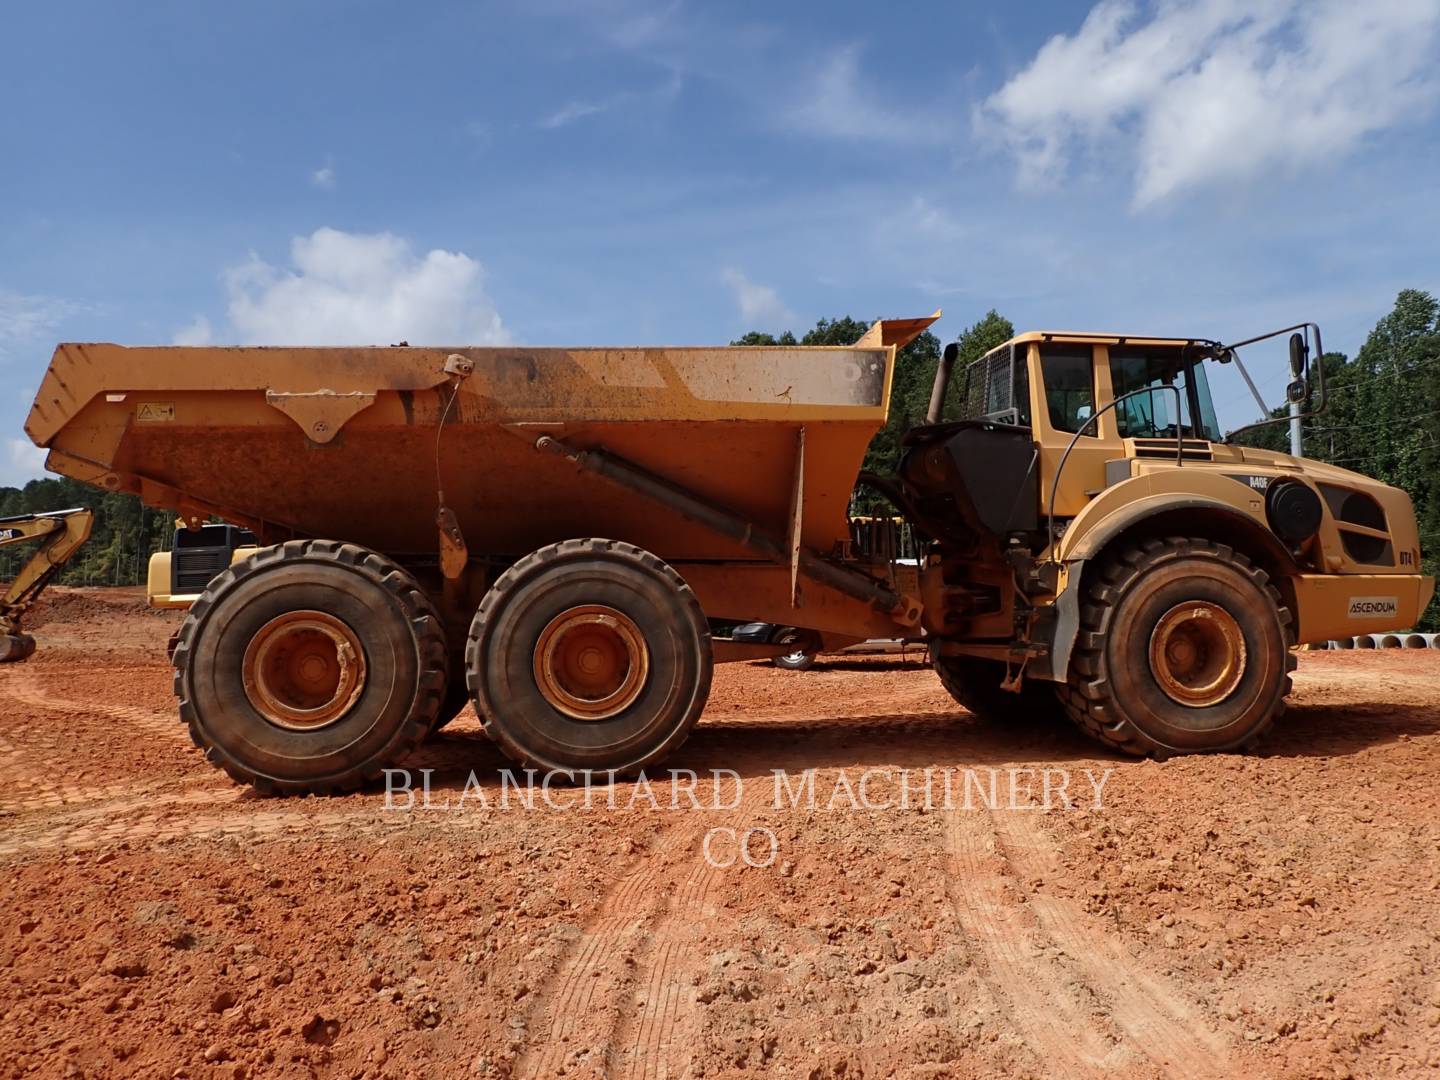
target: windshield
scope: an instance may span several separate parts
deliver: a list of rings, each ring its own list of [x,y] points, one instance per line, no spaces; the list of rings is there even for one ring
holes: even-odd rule
[[[1112,346],[1109,350],[1110,371],[1115,399],[1133,391],[1150,390],[1119,402],[1115,408],[1121,437],[1177,437],[1177,427],[1184,436],[1214,441],[1220,438],[1211,394],[1202,359],[1184,359],[1184,350],[1179,347]],[[1179,417],[1175,416],[1178,396],[1167,387],[1174,387],[1178,394]]]

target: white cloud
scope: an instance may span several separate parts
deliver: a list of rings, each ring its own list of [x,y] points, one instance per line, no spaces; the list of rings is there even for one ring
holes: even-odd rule
[[[947,141],[954,125],[928,108],[886,105],[877,100],[862,83],[860,72],[860,47],[853,44],[833,51],[811,72],[795,103],[783,116],[788,126],[812,135],[904,143],[935,143]]]
[[[212,339],[212,327],[207,317],[198,314],[189,324],[175,331],[172,336],[171,343],[178,346],[202,346],[208,344]]]
[[[326,165],[313,171],[310,178],[313,186],[323,190],[331,190],[335,188],[337,181],[337,174],[333,165],[328,163]]]
[[[785,328],[797,321],[796,317],[783,303],[773,288],[750,281],[744,274],[734,268],[727,268],[720,273],[722,280],[733,292],[741,318],[749,329],[767,328],[776,330]]]
[[[5,356],[13,347],[28,344],[49,336],[59,323],[83,310],[83,306],[72,301],[47,296],[29,295],[0,289],[0,357]]]
[[[436,249],[417,257],[405,240],[390,233],[356,234],[323,227],[308,236],[294,237],[291,246],[292,269],[277,268],[255,256],[225,273],[229,324],[240,342],[250,344],[335,345],[390,344],[404,340],[417,344],[502,344],[508,337],[497,311],[484,291],[482,265],[466,254]]]
[[[614,111],[626,110],[653,104],[663,106],[674,101],[684,88],[684,78],[679,69],[671,67],[663,81],[647,89],[622,91],[599,101],[574,100],[539,120],[536,126],[545,130],[552,130],[564,127],[585,119]]]
[[[566,126],[582,119],[603,113],[613,107],[613,101],[593,102],[575,101],[568,103],[556,111],[541,119],[538,125],[541,129],[551,130]]]
[[[6,438],[6,456],[4,466],[0,470],[0,486],[11,486],[20,487],[26,482],[42,475],[46,451],[35,446],[26,439],[20,438]]]
[[[1081,155],[1120,157],[1134,172],[1136,206],[1152,204],[1188,187],[1246,180],[1272,170],[1291,175],[1354,150],[1365,136],[1413,119],[1433,104],[1437,84],[1430,72],[1440,20],[1440,0],[1160,0],[1145,12],[1131,0],[1101,0],[1075,34],[1053,36],[1025,67],[977,110],[978,129],[997,135],[1016,156],[1023,184],[1055,182]]]

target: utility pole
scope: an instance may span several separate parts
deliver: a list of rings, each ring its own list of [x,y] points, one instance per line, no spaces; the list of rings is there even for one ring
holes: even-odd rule
[[[1301,415],[1301,407],[1299,402],[1291,401],[1289,407],[1290,454],[1297,457],[1303,457],[1303,439]]]

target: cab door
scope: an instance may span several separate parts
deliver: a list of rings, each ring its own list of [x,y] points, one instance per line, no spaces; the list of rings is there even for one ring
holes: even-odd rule
[[[1125,457],[1112,409],[1096,416],[1112,398],[1105,344],[1061,338],[1031,342],[1029,360],[1032,431],[1039,451],[1040,503],[1042,518],[1051,514],[1051,491],[1055,492],[1053,514],[1058,518],[1070,518],[1081,512],[1091,499],[1107,486],[1106,462]],[[1060,481],[1056,489],[1057,469]]]

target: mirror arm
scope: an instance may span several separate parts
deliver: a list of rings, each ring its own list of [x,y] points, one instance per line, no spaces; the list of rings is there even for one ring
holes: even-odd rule
[[[1231,357],[1259,408],[1263,417],[1271,411],[1266,405],[1238,354],[1232,351]]]
[[[1220,352],[1229,352],[1263,414],[1271,412],[1265,405],[1239,358],[1237,350],[1242,347],[1298,330],[1314,335],[1314,354],[1318,359],[1320,402],[1317,406],[1301,414],[1305,418],[1319,415],[1325,411],[1328,403],[1323,360],[1324,354],[1319,325],[1313,322],[1305,322],[1273,331],[1221,347]],[[1275,423],[1289,423],[1290,417],[1285,415],[1278,417],[1268,417],[1238,428],[1226,434],[1222,441],[1228,443],[1238,435],[1259,427]]]

